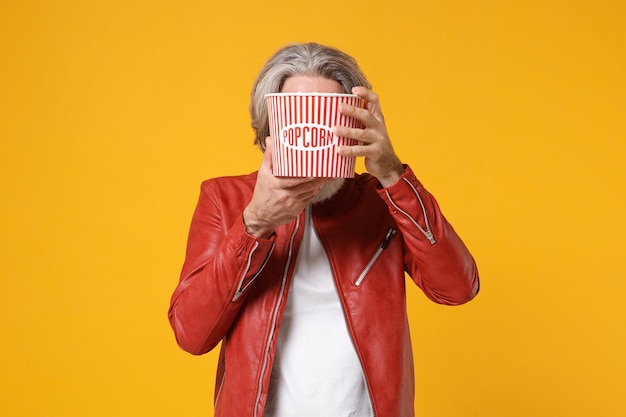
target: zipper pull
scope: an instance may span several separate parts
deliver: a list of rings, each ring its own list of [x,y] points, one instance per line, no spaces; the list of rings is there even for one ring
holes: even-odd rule
[[[429,230],[428,230],[425,235],[431,244],[434,245],[436,242],[434,238],[433,233]]]
[[[396,229],[392,228],[390,228],[387,233],[383,242],[382,243],[380,248],[384,250],[385,249],[387,248],[389,244],[391,239],[396,235],[397,231]]]

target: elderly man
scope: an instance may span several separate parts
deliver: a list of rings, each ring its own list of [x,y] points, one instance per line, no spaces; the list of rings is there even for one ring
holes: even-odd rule
[[[258,172],[243,176],[215,178],[204,182],[190,229],[186,258],[179,283],[172,296],[169,318],[180,347],[196,355],[208,352],[222,341],[215,394],[215,416],[282,416],[414,416],[413,361],[405,301],[405,271],[432,302],[456,306],[472,299],[480,289],[477,269],[471,254],[442,214],[433,196],[424,188],[408,165],[403,165],[395,153],[388,136],[378,98],[353,58],[334,48],[310,43],[289,45],[279,50],[263,67],[252,90],[251,113],[256,143],[264,153]],[[268,116],[264,95],[279,92],[353,93],[366,100],[366,109],[343,105],[339,111],[362,122],[362,128],[334,127],[334,134],[359,140],[360,145],[339,147],[337,154],[364,157],[366,173],[347,179],[275,177],[272,173],[273,138],[269,137]]]

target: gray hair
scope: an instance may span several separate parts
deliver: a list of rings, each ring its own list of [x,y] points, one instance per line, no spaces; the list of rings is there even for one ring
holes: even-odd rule
[[[359,67],[355,59],[343,52],[335,48],[314,43],[294,43],[281,48],[269,59],[261,70],[253,86],[250,105],[251,123],[255,133],[254,143],[263,151],[265,150],[265,140],[269,135],[269,122],[265,94],[277,93],[281,91],[285,80],[296,75],[323,77],[340,83],[345,93],[351,93],[351,89],[356,86],[372,87]]]

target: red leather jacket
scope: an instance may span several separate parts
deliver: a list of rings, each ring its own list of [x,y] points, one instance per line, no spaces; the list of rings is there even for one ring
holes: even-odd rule
[[[401,179],[390,187],[382,189],[374,177],[366,174],[347,180],[335,198],[312,207],[313,225],[327,253],[352,339],[362,365],[375,416],[381,417],[414,416],[414,394],[413,361],[405,303],[405,270],[430,300],[441,304],[456,305],[467,302],[478,293],[479,283],[475,262],[463,243],[441,213],[436,202],[407,167]],[[258,239],[246,233],[242,219],[242,211],[251,199],[257,174],[244,176],[218,178],[204,182],[190,230],[186,258],[179,283],[172,297],[169,318],[178,342],[182,349],[194,354],[205,354],[222,341],[215,395],[215,417],[263,416],[280,323],[303,232],[303,215],[278,229],[270,239]]]

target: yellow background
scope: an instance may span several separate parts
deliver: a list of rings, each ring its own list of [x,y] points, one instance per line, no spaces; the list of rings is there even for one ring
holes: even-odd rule
[[[211,416],[216,352],[197,358],[178,350],[165,316],[182,262],[187,230],[203,178],[254,171],[261,155],[253,146],[247,111],[250,86],[265,59],[285,42],[313,40],[337,46],[356,57],[380,96],[397,153],[414,168],[476,257],[482,277],[482,293],[469,305],[451,309],[430,303],[413,286],[408,290],[416,364],[416,407],[421,417],[484,416],[626,416],[626,173],[626,3],[620,0],[364,1],[273,2],[4,0],[0,6],[1,280],[0,416]]]

